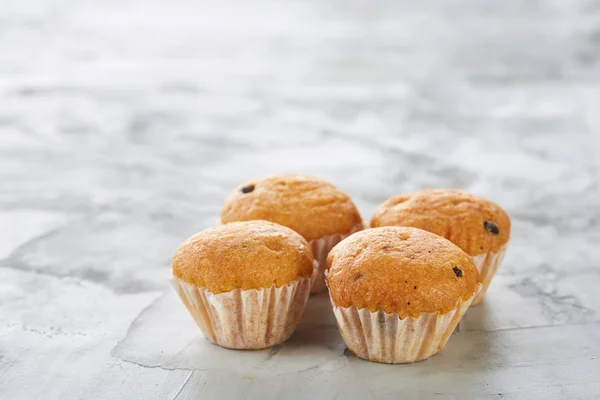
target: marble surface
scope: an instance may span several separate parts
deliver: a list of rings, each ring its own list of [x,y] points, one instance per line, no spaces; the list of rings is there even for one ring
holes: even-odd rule
[[[231,398],[456,399],[600,399],[600,184],[600,2],[596,0],[498,1],[455,0],[395,1],[138,1],[3,0],[0,10],[0,399],[227,399]],[[487,196],[504,206],[513,219],[511,248],[483,304],[469,311],[441,354],[414,365],[390,366],[364,362],[349,354],[339,336],[325,296],[313,297],[296,335],[287,344],[264,352],[234,352],[207,344],[168,284],[170,257],[180,240],[216,222],[222,198],[241,180],[279,171],[310,173],[331,180],[354,198],[367,221],[376,205],[392,195],[425,187],[459,187]]]

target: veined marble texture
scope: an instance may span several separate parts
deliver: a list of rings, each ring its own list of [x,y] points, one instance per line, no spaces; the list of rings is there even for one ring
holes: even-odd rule
[[[599,399],[600,389],[600,0],[499,1],[454,0],[396,1],[281,1],[3,0],[0,5],[0,399],[371,399]],[[421,363],[393,366],[365,362],[349,354],[337,330],[326,295],[312,297],[298,331],[288,343],[265,351],[229,351],[206,342],[169,285],[170,258],[177,245],[190,234],[217,223],[221,202],[230,190],[246,179],[278,172],[302,172],[327,178],[352,196],[367,222],[378,204],[391,195],[427,187],[457,187],[489,197],[507,209],[514,222],[509,250],[483,304],[469,310],[443,352]]]

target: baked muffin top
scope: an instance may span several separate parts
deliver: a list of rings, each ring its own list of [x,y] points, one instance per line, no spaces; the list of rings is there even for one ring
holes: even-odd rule
[[[323,180],[306,175],[288,174],[273,176],[247,182],[241,185],[225,199],[221,214],[221,222],[226,223],[235,221],[256,220],[268,220],[288,227],[299,233],[307,240],[313,240],[328,236],[339,234],[347,234],[354,229],[362,229],[362,220],[356,207],[350,197],[331,184]]]
[[[508,242],[510,235],[511,222],[505,211],[498,205],[484,198],[463,191],[452,189],[431,189],[393,197],[387,200],[376,209],[371,221],[371,227],[390,226],[406,226],[420,228],[444,237],[451,241],[472,256],[489,252],[498,252],[500,248]]]
[[[445,313],[455,308],[459,299],[468,300],[478,288],[478,271],[470,256],[448,240],[426,231],[414,228],[402,227],[382,227],[364,230],[348,237],[333,248],[328,257],[328,271],[327,282],[332,300],[339,307],[349,307],[366,308],[374,312],[381,309],[388,313],[397,312],[401,318],[434,312]]]
[[[185,281],[207,289],[214,294],[230,291],[238,288],[243,290],[267,288],[274,284],[278,287],[287,284],[301,276],[309,277],[313,270],[313,257],[308,243],[298,234],[289,228],[266,221],[248,221],[221,225],[201,231],[184,241],[175,252],[172,262],[172,269],[175,276]]]

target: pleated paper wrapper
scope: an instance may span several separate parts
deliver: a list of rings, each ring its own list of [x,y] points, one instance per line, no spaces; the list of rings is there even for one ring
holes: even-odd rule
[[[482,289],[474,300],[472,305],[477,305],[483,300],[484,296],[487,291],[492,280],[496,273],[498,268],[502,262],[506,252],[507,245],[503,245],[497,253],[491,252],[471,257],[473,261],[479,270],[480,282],[482,285]]]
[[[332,248],[341,241],[352,234],[362,229],[360,225],[354,227],[348,234],[340,234],[324,237],[320,239],[309,241],[313,254],[314,258],[318,263],[315,268],[312,275],[311,290],[311,294],[315,294],[321,292],[326,289],[324,274],[326,267],[326,263],[327,257]]]
[[[426,359],[441,350],[445,345],[459,321],[482,286],[478,285],[474,295],[466,301],[460,300],[454,309],[444,314],[434,313],[422,313],[417,317],[409,316],[401,319],[397,313],[387,313],[382,310],[373,313],[367,308],[358,309],[354,306],[344,308],[333,305],[335,314],[341,335],[351,351],[359,357],[371,361],[393,364],[409,363]]]
[[[302,277],[280,287],[273,285],[269,288],[245,290],[237,289],[225,293],[215,294],[205,289],[173,277],[171,281],[184,304],[207,339],[213,343],[223,347],[234,349],[260,349],[270,347],[282,343],[292,335],[303,312],[310,292],[310,278]]]

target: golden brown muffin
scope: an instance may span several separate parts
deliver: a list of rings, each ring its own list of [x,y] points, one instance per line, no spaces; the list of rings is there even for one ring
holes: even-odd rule
[[[313,257],[308,243],[294,231],[286,227],[266,221],[247,221],[227,224],[207,229],[190,237],[176,251],[172,261],[173,274],[184,281],[206,289],[215,294],[240,289],[245,290],[267,288],[274,284],[277,288],[301,277],[310,277],[313,270]]]
[[[349,307],[353,305],[359,309],[367,308],[374,313],[381,309],[388,313],[398,313],[400,318],[411,316],[415,317],[422,313],[445,313],[455,308],[460,299],[467,301],[478,288],[478,272],[471,258],[453,243],[441,237],[420,229],[400,227],[383,227],[361,231],[340,242],[329,254],[327,283],[333,303],[339,307]]]
[[[228,196],[224,203],[221,213],[221,222],[226,223],[235,221],[258,220],[266,220],[286,226],[296,231],[309,241],[329,236],[341,234],[348,234],[352,231],[362,227],[362,220],[356,207],[350,197],[326,181],[305,175],[288,174],[268,177],[247,182],[240,186]]]
[[[405,226],[423,229],[441,236],[451,241],[471,256],[491,252],[497,253],[509,240],[511,224],[509,217],[503,209],[496,204],[484,198],[463,191],[451,189],[426,190],[390,198],[377,208],[371,220],[371,227],[392,226]]]

